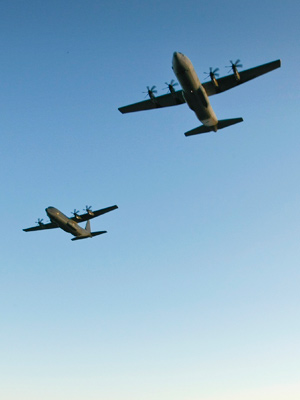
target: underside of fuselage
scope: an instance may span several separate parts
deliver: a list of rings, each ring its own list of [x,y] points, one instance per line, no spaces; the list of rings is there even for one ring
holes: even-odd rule
[[[217,125],[218,121],[210,105],[207,101],[200,88],[195,93],[194,91],[188,92],[184,92],[183,95],[190,109],[193,110],[199,120],[206,126],[210,126],[213,131]]]
[[[183,96],[190,109],[194,111],[197,117],[205,126],[210,127],[210,130],[217,131],[218,120],[211,106],[207,95],[198,77],[190,60],[186,56],[176,51],[173,56],[172,67],[177,78],[183,90]]]
[[[231,69],[234,73],[216,79],[218,68],[214,70],[210,67],[210,72],[206,74],[211,80],[202,84],[199,79],[189,58],[179,52],[173,52],[172,68],[182,89],[175,91],[174,86],[179,84],[172,79],[170,84],[166,83],[169,93],[160,96],[156,96],[156,86],[146,88],[149,99],[118,108],[122,114],[174,106],[186,103],[190,109],[194,112],[203,125],[185,133],[188,136],[193,134],[214,131],[242,122],[243,118],[218,119],[210,104],[209,97],[226,91],[271,71],[281,66],[281,61],[277,60],[239,72],[237,70],[237,65],[239,60],[235,63],[231,62]]]

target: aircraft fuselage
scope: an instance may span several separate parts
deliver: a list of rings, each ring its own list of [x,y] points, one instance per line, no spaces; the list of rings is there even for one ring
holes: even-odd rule
[[[69,218],[55,207],[49,207],[45,209],[45,210],[50,220],[59,227],[63,230],[77,237],[92,237],[91,233],[89,232],[85,229],[80,226],[76,222]]]
[[[173,70],[183,90],[183,95],[188,105],[195,113],[198,119],[206,126],[211,127],[212,130],[216,131],[217,129],[218,120],[210,104],[207,94],[200,81],[189,58],[179,52],[174,52],[173,56],[172,65]]]

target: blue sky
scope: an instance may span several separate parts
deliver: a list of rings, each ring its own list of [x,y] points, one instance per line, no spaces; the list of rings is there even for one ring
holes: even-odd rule
[[[0,6],[2,55],[0,93],[0,139],[2,234],[0,304],[0,397],[7,400],[38,399],[177,400],[287,400],[298,400],[300,395],[299,252],[300,216],[298,113],[300,100],[299,91],[299,2],[295,1],[127,1],[3,1]],[[190,58],[202,81],[209,67],[219,67],[223,76],[230,59],[241,59],[245,69],[281,58],[282,68],[223,94],[211,98],[212,107],[220,119],[243,117],[245,122],[215,133],[186,138],[183,133],[201,124],[186,106],[121,116],[117,108],[143,99],[145,87],[156,85],[160,94],[172,77],[171,60],[173,51],[181,51]],[[71,236],[60,230],[26,234],[21,229],[33,225],[37,218],[46,218],[44,209],[52,204],[68,215],[75,208],[83,209],[87,203],[99,209],[116,203],[120,209],[91,221],[92,229],[109,231],[106,235],[86,241],[71,242]]]

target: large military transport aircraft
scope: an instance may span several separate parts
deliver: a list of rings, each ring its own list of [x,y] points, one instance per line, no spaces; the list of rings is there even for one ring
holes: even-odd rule
[[[243,118],[238,118],[218,120],[210,104],[208,97],[223,92],[271,71],[281,66],[281,61],[278,60],[240,72],[237,69],[242,66],[239,59],[234,64],[231,60],[230,70],[234,73],[218,79],[218,68],[214,69],[210,68],[210,72],[206,74],[211,78],[208,82],[201,84],[199,79],[189,58],[179,52],[174,52],[173,56],[172,65],[173,70],[183,90],[175,91],[173,80],[167,86],[170,93],[155,97],[155,86],[147,87],[147,93],[150,99],[123,107],[119,108],[120,113],[127,113],[178,105],[186,102],[190,108],[194,111],[197,117],[203,124],[196,128],[185,133],[186,136],[204,133],[218,130],[243,121]]]
[[[72,241],[97,236],[105,233],[108,231],[103,231],[91,232],[90,223],[90,219],[97,217],[118,208],[115,204],[114,206],[109,207],[95,211],[92,211],[90,205],[85,208],[86,213],[80,215],[76,208],[72,213],[73,217],[69,218],[56,208],[52,207],[45,208],[45,210],[51,222],[44,224],[42,219],[38,219],[37,223],[38,225],[34,227],[23,229],[26,232],[48,229],[60,228],[67,232],[71,234],[76,237],[71,239]],[[87,221],[85,229],[78,225],[78,223]]]

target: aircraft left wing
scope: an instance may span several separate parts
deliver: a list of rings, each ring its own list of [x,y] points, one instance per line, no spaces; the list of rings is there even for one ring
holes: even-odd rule
[[[212,81],[201,84],[205,89],[208,96],[211,96],[228,90],[241,84],[249,81],[266,73],[273,71],[281,66],[281,60],[277,60],[272,62],[268,63],[246,70],[239,72],[239,79],[233,74],[217,79],[216,79],[218,86],[215,85]]]
[[[164,95],[158,96],[148,100],[143,101],[119,108],[119,111],[124,114],[124,113],[128,113],[140,111],[153,109],[166,107],[178,105],[185,103],[185,101],[182,94],[182,90],[173,93],[169,93]]]
[[[42,224],[29,228],[24,229],[22,230],[26,232],[35,231],[49,229],[58,228],[58,227],[55,223],[51,222],[50,223],[44,224],[40,223]]]
[[[116,205],[94,211],[91,211],[81,215],[77,215],[69,219],[79,223],[82,222],[89,220],[104,214],[108,212],[112,211],[118,208],[118,206]]]

